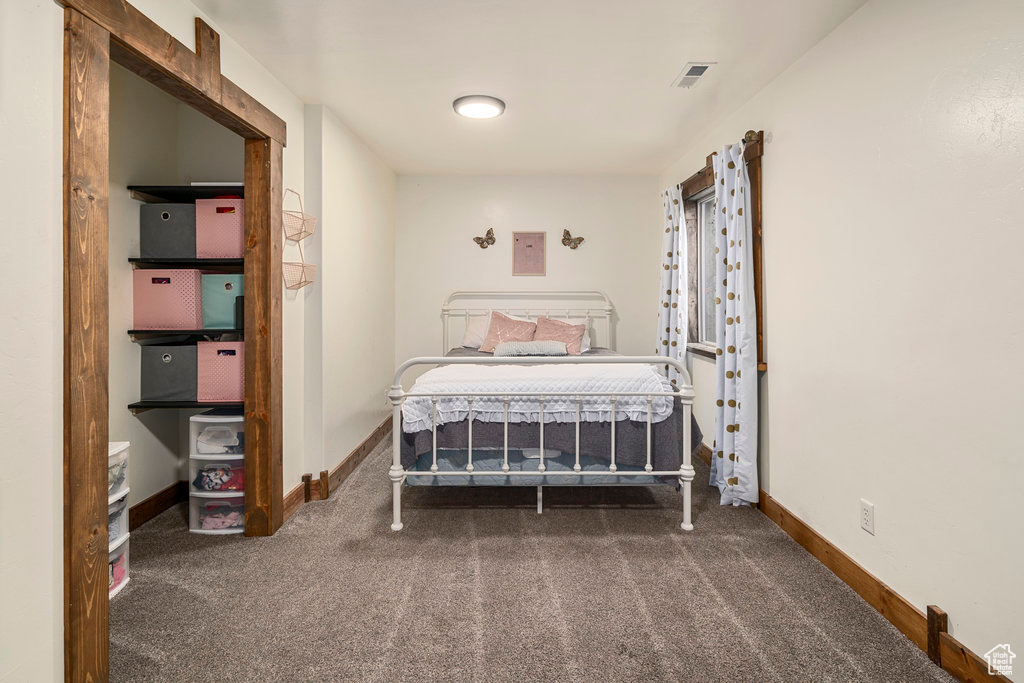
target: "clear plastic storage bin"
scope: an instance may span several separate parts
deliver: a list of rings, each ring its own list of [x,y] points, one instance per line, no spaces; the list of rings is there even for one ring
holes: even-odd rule
[[[231,414],[217,410],[190,417],[190,454],[202,456],[244,456],[244,416],[239,414]]]
[[[190,491],[194,493],[215,493],[238,492],[244,491],[244,455],[239,455],[230,456],[216,455],[191,455],[189,463],[189,473]]]
[[[244,510],[244,494],[240,492],[236,494],[214,494],[210,495],[192,494],[190,498],[190,531],[195,533],[218,534],[239,533],[243,532],[245,527]]]
[[[114,597],[129,582],[129,539],[127,533],[110,545],[108,564],[109,597]]]
[[[108,505],[124,495],[127,491],[129,483],[128,471],[129,451],[130,442],[109,442],[108,447]]]
[[[127,495],[108,505],[108,537],[112,544],[129,532],[129,521],[127,499]]]

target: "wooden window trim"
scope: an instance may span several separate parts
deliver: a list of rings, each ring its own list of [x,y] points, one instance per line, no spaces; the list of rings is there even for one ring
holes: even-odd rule
[[[697,280],[699,257],[697,250],[697,202],[707,190],[714,186],[713,158],[715,153],[706,156],[706,164],[679,185],[683,201],[683,218],[686,223],[688,264],[688,315],[687,350],[695,355],[714,359],[716,354],[698,343],[697,327],[698,323]],[[747,142],[744,152],[751,189],[751,225],[753,237],[754,283],[755,304],[757,321],[756,330],[758,371],[767,371],[764,334],[763,278],[762,173],[761,162],[764,144],[764,133],[749,131],[746,137]]]
[[[220,73],[220,36],[197,17],[195,53],[124,0],[60,0],[64,8],[63,153],[64,337],[63,434],[64,562],[64,680],[101,681],[109,679],[109,606],[106,576],[108,542],[107,499],[108,383],[109,379],[108,332],[109,63],[116,62],[245,138],[245,399],[246,457],[245,535],[272,535],[283,522],[282,450],[281,255],[282,150],[286,143],[286,123]]]

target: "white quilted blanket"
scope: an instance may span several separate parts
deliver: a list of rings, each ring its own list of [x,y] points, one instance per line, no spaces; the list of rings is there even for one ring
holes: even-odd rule
[[[429,370],[416,381],[409,393],[525,392],[540,394],[550,392],[672,392],[671,383],[651,365],[602,364],[516,365],[448,365]],[[432,403],[430,397],[409,397],[403,404],[403,431],[410,433],[432,429]],[[544,422],[574,422],[576,418],[576,400],[571,396],[545,398]],[[437,419],[438,425],[465,420],[468,414],[468,403],[464,396],[444,396],[438,400]],[[509,408],[509,422],[539,422],[540,410],[538,397],[512,397]],[[475,397],[473,405],[474,421],[504,422],[504,401],[499,397]],[[609,397],[582,397],[581,420],[589,422],[611,421],[611,401]],[[647,399],[643,396],[617,398],[615,419],[647,420]],[[673,396],[658,396],[652,402],[652,422],[660,422],[672,414]]]

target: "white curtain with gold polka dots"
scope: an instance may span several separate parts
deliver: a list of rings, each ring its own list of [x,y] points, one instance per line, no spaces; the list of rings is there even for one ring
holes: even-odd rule
[[[662,270],[659,303],[659,326],[656,354],[684,360],[686,347],[687,317],[686,295],[687,272],[686,231],[681,228],[682,204],[681,191],[677,186],[663,192],[664,218],[664,232],[662,250]],[[675,387],[679,384],[678,372],[670,366],[666,366],[668,377]]]
[[[729,146],[713,157],[716,194],[717,227],[722,226],[716,237],[716,376],[716,423],[710,483],[721,491],[721,505],[740,505],[758,502],[757,448],[758,438],[756,315],[753,285],[753,267],[750,218],[750,187],[741,144]]]

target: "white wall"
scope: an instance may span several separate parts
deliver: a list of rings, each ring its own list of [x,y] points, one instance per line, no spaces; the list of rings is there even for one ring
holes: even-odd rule
[[[119,65],[111,65],[110,81],[109,252],[109,437],[111,441],[128,441],[132,444],[129,503],[133,505],[181,479],[181,466],[178,411],[151,411],[132,416],[125,406],[139,399],[141,347],[130,340],[125,331],[133,327],[133,289],[132,270],[127,258],[139,255],[139,202],[130,197],[126,187],[132,184],[176,184],[178,180],[178,101]]]
[[[0,255],[0,297],[5,323],[0,329],[0,376],[11,399],[0,403],[0,428],[4,446],[0,471],[0,510],[6,519],[23,521],[0,527],[0,680],[35,681],[59,680],[63,674],[62,571],[62,212],[61,195],[63,32],[63,10],[50,0],[0,3],[0,119],[6,139],[0,150],[0,179],[12,199],[4,223],[11,227],[10,247]],[[221,43],[223,73],[287,121],[289,144],[284,153],[284,185],[303,189],[303,102],[222,32]],[[298,485],[303,468],[303,299],[287,292],[283,308],[284,344],[284,489]],[[204,16],[187,0],[134,0],[135,5],[189,47],[194,47],[194,16]]]
[[[440,310],[444,297],[455,289],[600,289],[610,295],[618,314],[617,339],[620,352],[643,355],[651,353],[656,339],[657,292],[660,280],[656,269],[662,233],[662,212],[658,205],[659,189],[655,176],[403,176],[399,178],[396,240],[397,314],[397,362],[419,355],[437,355],[441,350]],[[546,231],[546,277],[512,275],[512,231]],[[586,240],[575,252],[560,244],[564,227]],[[471,239],[482,234],[493,226],[497,243],[482,251]]]
[[[318,265],[318,282],[304,289],[307,293],[306,386],[307,413],[306,471],[313,473],[334,468],[380,424],[390,411],[384,397],[393,373],[395,334],[395,173],[325,106],[307,104],[306,210],[320,218],[316,234],[303,243],[307,260]]]
[[[7,233],[4,249],[0,250],[0,308],[5,322],[0,326],[0,383],[5,395],[0,408],[0,516],[6,521],[0,528],[0,681],[58,681],[63,674],[62,607],[62,231],[61,180],[62,128],[61,124],[63,19],[61,10],[50,0],[0,3],[0,127],[5,133],[0,150],[0,182],[9,197],[3,223]]]
[[[768,387],[762,387],[771,426],[761,447],[769,447],[770,494],[920,609],[933,602],[949,612],[952,634],[979,654],[999,643],[1024,643],[1024,597],[1019,589],[1024,521],[1019,502],[1024,463],[1014,427],[1024,407],[1019,358],[1024,350],[1024,315],[1014,296],[1022,290],[1020,210],[1024,202],[1024,4],[1008,0],[966,4],[956,0],[887,2],[872,0],[750,101],[706,131],[697,131],[677,162],[662,176],[662,185],[681,180],[702,165],[705,155],[757,127],[773,137],[764,156],[764,258]],[[875,537],[858,528],[859,498],[875,503]],[[698,393],[706,399],[713,390],[703,371],[695,372]]]

